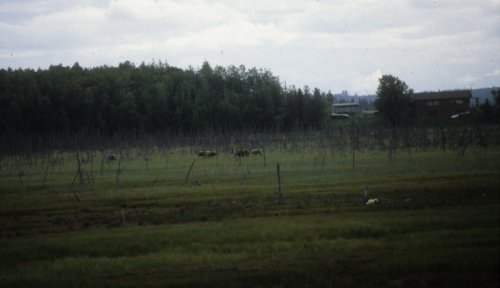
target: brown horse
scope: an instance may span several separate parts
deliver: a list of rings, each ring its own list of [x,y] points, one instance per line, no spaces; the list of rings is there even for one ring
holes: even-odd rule
[[[233,150],[232,153],[236,158],[236,156],[238,157],[242,157],[249,156],[250,153],[249,150],[235,149],[237,150]]]
[[[110,155],[106,157],[106,162],[109,164],[112,162],[116,161],[116,157],[114,155]]]
[[[217,156],[217,152],[216,151],[206,150],[208,151],[204,151],[206,152],[206,156],[208,157],[212,157]]]
[[[217,152],[216,151],[206,150],[199,150],[198,152],[197,150],[197,155],[201,157],[208,157],[208,158],[212,157],[217,156]]]

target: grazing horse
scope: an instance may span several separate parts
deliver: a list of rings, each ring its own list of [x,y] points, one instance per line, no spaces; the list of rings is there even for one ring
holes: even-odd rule
[[[116,161],[116,157],[113,155],[108,155],[110,156],[106,157],[106,161],[108,164],[112,162]]]
[[[198,152],[197,150],[197,155],[201,157],[210,157],[208,158],[212,157],[217,156],[217,152],[216,151],[206,150],[199,150]]]
[[[250,154],[255,155],[263,155],[264,151],[263,149],[251,149]]]
[[[206,152],[206,156],[208,157],[212,157],[217,156],[217,152],[216,151],[206,150],[208,151],[204,151]]]
[[[245,150],[237,149],[238,150],[233,150],[232,153],[234,156],[241,157],[249,156],[250,153],[249,150]]]

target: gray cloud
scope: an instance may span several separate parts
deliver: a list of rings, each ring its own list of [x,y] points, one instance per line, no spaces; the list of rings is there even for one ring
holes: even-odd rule
[[[335,92],[345,89],[361,94],[374,93],[381,74],[390,73],[399,77],[417,91],[500,85],[500,65],[497,51],[500,47],[499,18],[500,0],[468,1],[464,0],[406,1],[343,0],[333,1],[293,0],[263,1],[154,0],[70,1],[52,1],[3,1],[0,5],[0,67],[44,68],[52,64],[71,65],[77,61],[83,66],[115,65],[126,60],[137,63],[162,60],[179,67],[198,66],[206,59],[213,65],[243,65],[270,69],[284,82],[298,86],[307,85]]]

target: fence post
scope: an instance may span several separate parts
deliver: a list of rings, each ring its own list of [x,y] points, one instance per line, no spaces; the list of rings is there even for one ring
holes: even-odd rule
[[[277,173],[278,189],[278,202],[281,204],[283,202],[283,198],[281,184],[280,170],[280,166],[281,165],[277,164]]]

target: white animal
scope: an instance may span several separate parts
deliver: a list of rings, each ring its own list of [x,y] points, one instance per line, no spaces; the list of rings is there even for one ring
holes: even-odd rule
[[[373,205],[379,203],[379,202],[378,198],[372,198],[374,199],[369,199],[366,201],[366,205]]]

